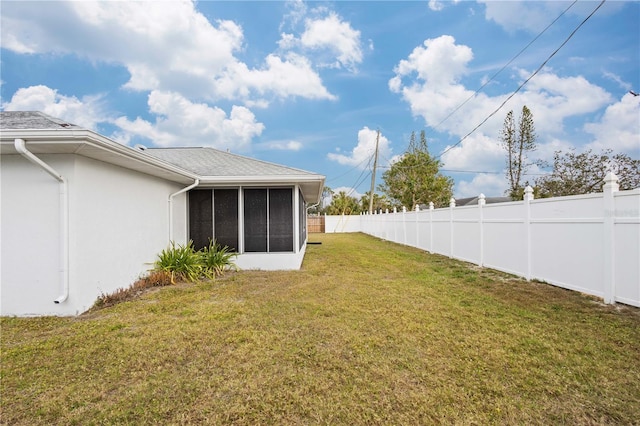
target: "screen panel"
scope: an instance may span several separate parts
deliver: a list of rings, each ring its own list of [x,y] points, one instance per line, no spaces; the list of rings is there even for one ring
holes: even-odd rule
[[[244,214],[244,252],[267,252],[267,189],[244,189],[244,206],[243,210]]]
[[[293,209],[292,188],[271,188],[269,191],[269,252],[289,252],[293,251]]]
[[[238,189],[214,189],[214,237],[217,243],[223,246],[228,246],[232,251],[237,252],[239,247],[238,240]]]
[[[299,249],[302,249],[306,240],[307,234],[307,225],[306,204],[303,196],[301,191],[299,191],[298,196],[299,201],[298,205],[299,225]]]
[[[213,237],[212,198],[212,190],[193,190],[189,192],[189,237],[193,242],[194,248],[198,251],[209,244],[209,239]]]

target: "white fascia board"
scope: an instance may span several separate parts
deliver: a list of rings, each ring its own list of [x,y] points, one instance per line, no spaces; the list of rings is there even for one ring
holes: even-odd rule
[[[262,176],[201,176],[201,184],[228,184],[232,183],[245,184],[268,184],[275,183],[279,184],[312,183],[323,183],[325,178],[320,175],[311,176],[307,175],[266,175]]]
[[[154,174],[152,170],[145,170],[146,167],[160,169],[162,177],[176,182],[183,183],[192,182],[199,177],[193,173],[180,168],[172,164],[156,158],[141,151],[116,142],[93,131],[82,129],[11,129],[0,132],[0,139],[3,145],[13,144],[14,139],[24,139],[29,146],[37,147],[63,145],[78,145],[74,150],[66,153],[76,153],[83,156],[83,151],[88,147],[98,148],[98,153],[88,157],[132,169],[131,161],[140,164],[138,171]],[[99,151],[115,155],[115,157],[107,158],[106,154],[102,159]],[[53,149],[51,153],[57,153]]]
[[[208,187],[220,185],[223,186],[274,186],[297,185],[308,190],[306,191],[302,190],[309,202],[317,202],[321,200],[325,179],[324,175],[308,175],[287,175],[243,176],[209,176],[201,177],[200,183],[200,187]]]

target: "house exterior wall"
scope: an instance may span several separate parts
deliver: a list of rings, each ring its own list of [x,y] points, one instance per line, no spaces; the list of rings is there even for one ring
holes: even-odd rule
[[[60,236],[58,182],[37,167],[18,155],[4,155],[1,160],[2,196],[2,234],[1,315],[76,315],[90,308],[100,294],[107,294],[131,284],[151,267],[156,255],[167,246],[169,238],[169,195],[183,187],[165,180],[75,155],[44,155],[38,156],[68,180],[69,212],[69,298],[58,305],[52,302],[64,291],[59,276]],[[185,236],[184,215],[186,204],[184,194],[173,199],[174,217],[174,233]]]
[[[70,218],[72,232],[72,241],[76,242],[71,258],[72,280],[77,284],[80,312],[89,308],[99,294],[112,292],[118,288],[127,287],[152,267],[158,253],[169,245],[169,195],[181,189],[181,185],[79,156],[76,161],[76,177],[74,197],[69,203],[73,206]],[[172,201],[173,211],[180,211],[185,202],[182,194]],[[182,228],[174,215],[174,232]]]
[[[1,201],[0,214],[1,218],[0,253],[0,310],[3,315],[35,315],[64,313],[64,305],[54,305],[53,301],[62,294],[62,285],[59,278],[60,259],[59,183],[45,172],[18,155],[1,155],[0,161]],[[61,156],[41,156],[42,159],[72,181],[74,173],[74,162]]]

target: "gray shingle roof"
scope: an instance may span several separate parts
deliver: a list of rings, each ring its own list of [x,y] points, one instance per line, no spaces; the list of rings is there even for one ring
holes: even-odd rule
[[[50,116],[41,112],[35,111],[2,111],[0,114],[0,129],[38,129],[45,130],[68,129],[81,129],[82,127],[78,126]]]
[[[302,170],[250,158],[210,148],[200,147],[193,148],[146,148],[144,152],[157,158],[202,176],[241,176],[245,177],[256,176],[266,177],[271,176],[299,176],[303,175],[318,176],[317,174]]]

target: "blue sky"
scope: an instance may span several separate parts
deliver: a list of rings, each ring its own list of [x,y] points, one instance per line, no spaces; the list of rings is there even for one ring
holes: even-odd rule
[[[335,190],[348,189],[356,196],[369,190],[377,129],[381,130],[378,184],[385,169],[406,150],[411,132],[425,130],[431,153],[443,160],[443,170],[455,180],[455,197],[502,195],[507,186],[504,174],[504,152],[497,138],[507,111],[512,110],[517,118],[524,104],[533,112],[538,148],[531,159],[552,160],[555,150],[608,148],[640,159],[640,99],[628,91],[640,92],[640,2],[605,2],[552,58],[548,58],[601,3],[592,1],[341,1],[325,2],[277,1],[119,2],[1,1],[1,104],[3,110],[39,110],[96,131],[124,144],[155,146],[209,146],[326,175],[326,185]],[[548,63],[496,113],[496,109],[548,59]],[[533,181],[543,170],[532,167],[526,179]],[[491,115],[474,133],[460,140]]]

